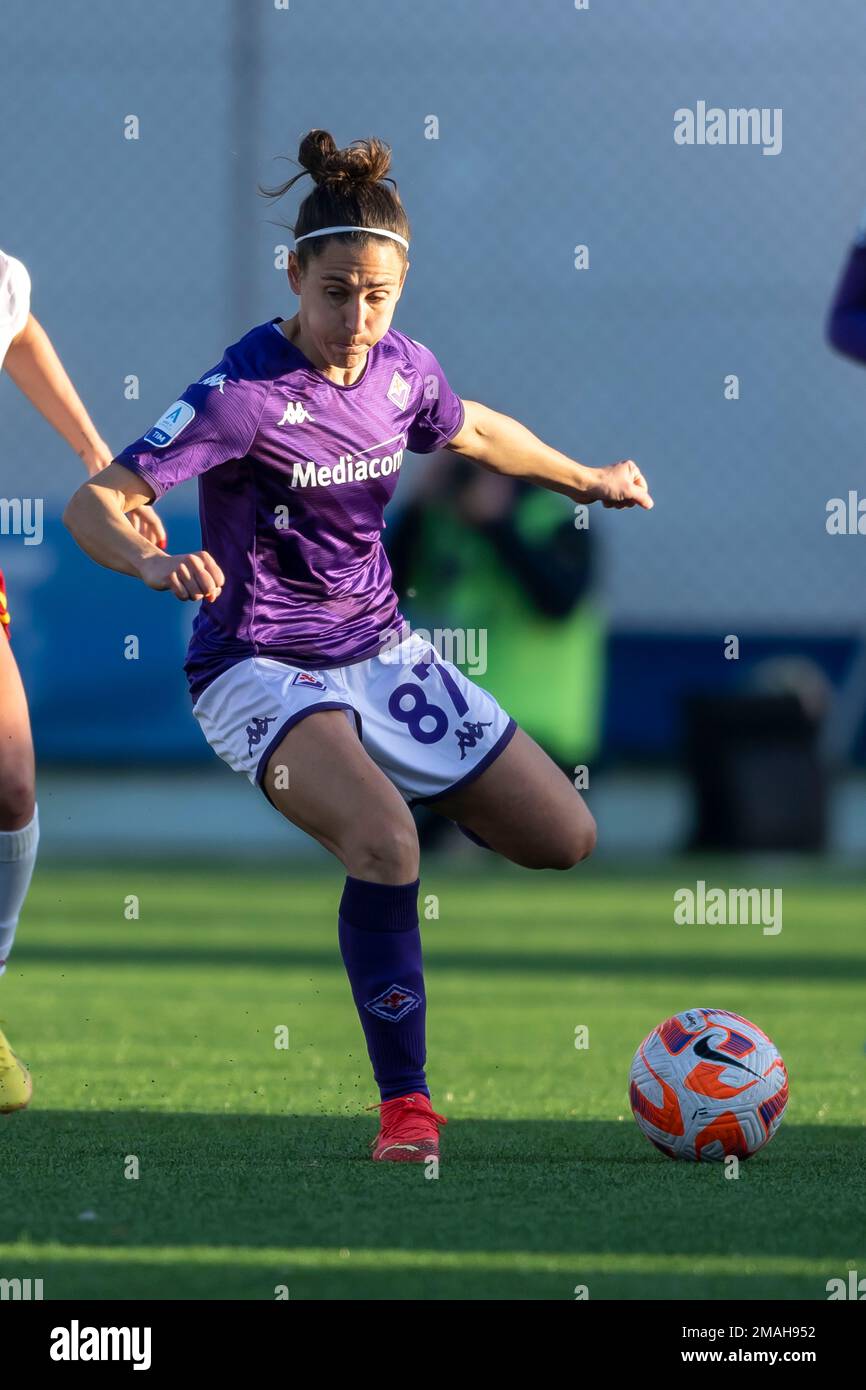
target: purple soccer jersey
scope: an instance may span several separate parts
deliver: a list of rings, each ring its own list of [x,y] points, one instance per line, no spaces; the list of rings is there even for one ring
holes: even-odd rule
[[[248,656],[263,656],[314,668],[341,665],[373,656],[402,623],[381,538],[384,508],[396,488],[405,449],[424,454],[440,448],[459,432],[465,416],[462,401],[451,389],[435,356],[424,346],[392,328],[370,351],[362,378],[349,387],[330,382],[282,332],[276,319],[256,327],[227,349],[221,361],[190,386],[149,431],[117,455],[117,462],[145,479],[158,498],[178,483],[198,477],[202,545],[222,568],[226,584],[215,603],[202,603],[195,621],[185,666],[194,700],[213,678]]]

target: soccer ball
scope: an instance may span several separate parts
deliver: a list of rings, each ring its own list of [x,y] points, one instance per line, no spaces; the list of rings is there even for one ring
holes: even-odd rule
[[[668,1018],[649,1034],[639,1047],[631,1063],[629,1097],[635,1120],[646,1137],[663,1153],[672,1158],[693,1161],[720,1161],[730,1155],[747,1158],[770,1141],[780,1124],[788,1099],[788,1079],[784,1062],[771,1040],[754,1023],[726,1010],[696,1008]]]

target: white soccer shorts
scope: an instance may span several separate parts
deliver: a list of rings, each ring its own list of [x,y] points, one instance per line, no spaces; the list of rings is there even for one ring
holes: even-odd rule
[[[317,710],[344,709],[365,750],[411,806],[443,796],[476,778],[505,748],[518,726],[489,692],[472,682],[428,641],[412,633],[399,644],[364,661],[321,670],[306,669],[269,658],[255,657],[242,660],[211,682],[194,705],[193,712],[213,750],[236,771],[244,773],[260,787],[269,759],[293,724]]]

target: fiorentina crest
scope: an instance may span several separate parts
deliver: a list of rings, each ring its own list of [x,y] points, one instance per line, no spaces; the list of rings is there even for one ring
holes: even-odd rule
[[[305,671],[299,671],[292,679],[291,684],[307,686],[324,690],[326,687],[324,682],[313,674]]]
[[[421,1004],[421,997],[414,991],[408,988],[393,984],[366,1004],[366,1008],[381,1018],[396,1022]]]

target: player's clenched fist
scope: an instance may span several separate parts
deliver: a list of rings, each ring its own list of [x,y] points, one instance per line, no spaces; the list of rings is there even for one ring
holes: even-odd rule
[[[141,578],[148,587],[157,590],[169,590],[180,600],[205,600],[212,602],[219,596],[225,581],[223,572],[206,550],[180,555],[159,555],[146,558],[141,565]]]
[[[655,505],[648,491],[646,480],[634,460],[627,459],[597,470],[597,477],[593,500],[600,500],[604,507],[621,509],[636,506],[650,509]]]

